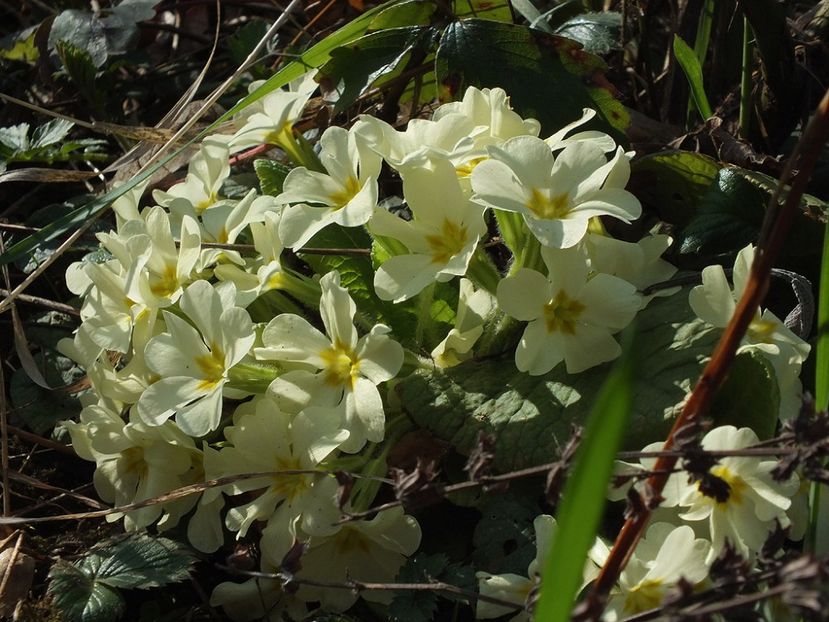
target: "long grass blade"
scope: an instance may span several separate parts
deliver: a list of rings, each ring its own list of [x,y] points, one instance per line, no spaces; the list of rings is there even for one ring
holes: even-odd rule
[[[577,452],[574,467],[565,485],[557,517],[557,528],[543,568],[541,591],[534,618],[546,622],[568,622],[575,599],[583,580],[583,571],[588,551],[594,542],[604,509],[608,484],[612,473],[614,457],[625,435],[632,405],[635,364],[635,332],[634,326],[624,334],[623,353],[600,390],[590,414],[583,440]]]
[[[675,34],[673,44],[673,49],[676,59],[684,73],[689,84],[692,98],[697,109],[705,121],[713,115],[711,107],[704,89],[701,65],[696,53],[679,37]]]

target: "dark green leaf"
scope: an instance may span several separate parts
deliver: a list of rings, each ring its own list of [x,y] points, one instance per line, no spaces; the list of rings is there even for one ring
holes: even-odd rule
[[[620,13],[610,11],[601,13],[591,12],[571,18],[556,29],[555,33],[581,43],[588,52],[599,55],[606,54],[613,50],[621,49],[620,39],[622,18]]]
[[[716,178],[703,197],[696,215],[682,231],[678,237],[679,252],[685,254],[702,254],[711,256],[735,251],[756,240],[758,232],[764,218],[766,203],[766,196],[763,191],[746,179],[737,169],[728,167],[720,170]]]
[[[636,160],[632,164],[630,188],[647,208],[651,210],[662,220],[678,227],[683,227],[692,219],[700,202],[716,177],[721,165],[710,158],[698,153],[679,151],[666,151],[645,156]]]
[[[487,572],[501,574],[506,573],[525,574],[528,566],[536,556],[533,522],[538,513],[538,508],[524,498],[510,493],[489,497],[484,505],[480,508],[482,516],[475,529],[473,537],[475,548],[472,560],[476,568]]]
[[[10,398],[16,415],[29,429],[38,434],[44,434],[51,430],[59,421],[76,416],[80,409],[80,404],[76,396],[64,392],[47,390],[38,386],[31,380],[23,369],[19,368],[13,372],[10,381]],[[67,386],[78,381],[84,376],[84,372],[71,360],[50,349],[45,349],[33,355],[36,363],[42,374],[51,387]]]
[[[125,608],[124,600],[118,590],[103,584],[95,582],[93,578],[75,566],[64,562],[57,562],[52,568],[49,574],[50,581],[48,591],[52,598],[54,604],[68,622],[113,622],[121,617]]]
[[[434,29],[420,26],[407,26],[384,30],[368,34],[345,46],[339,47],[331,52],[331,58],[320,70],[318,78],[325,91],[338,91],[335,107],[335,113],[341,111],[350,105],[379,79],[401,67],[403,63],[414,49],[424,49],[430,45]]]
[[[733,425],[737,427],[751,427],[762,440],[770,438],[775,433],[780,407],[779,385],[773,367],[766,357],[756,351],[747,351],[739,354],[731,365],[727,380],[716,396],[710,412],[715,425]],[[763,387],[763,391],[758,391],[757,387]]]
[[[461,97],[468,86],[487,87],[502,87],[510,96],[512,105],[524,116],[537,118],[542,124],[542,134],[550,134],[566,124],[581,117],[584,107],[597,108],[600,116],[591,127],[619,134],[614,129],[626,128],[628,116],[623,107],[606,88],[602,88],[602,72],[606,67],[601,59],[583,50],[579,44],[564,38],[539,32],[525,27],[477,19],[453,22],[443,31],[436,57],[436,72],[444,100]]]
[[[55,119],[36,128],[32,134],[30,149],[40,149],[61,141],[67,136],[74,124],[70,121],[62,119]]]
[[[261,192],[265,195],[276,196],[282,192],[283,185],[285,178],[292,168],[282,163],[272,160],[260,159],[254,160],[254,168],[259,181]]]
[[[48,44],[50,50],[55,50],[59,41],[69,42],[74,47],[84,50],[88,53],[92,63],[97,68],[103,66],[107,58],[107,38],[102,21],[90,12],[73,9],[68,9],[58,14],[53,23],[49,33]]]
[[[500,472],[550,462],[570,434],[572,423],[584,423],[593,396],[597,394],[607,374],[608,365],[598,366],[576,375],[567,375],[563,365],[540,377],[517,372],[511,354],[509,357],[469,361],[445,371],[417,372],[399,382],[398,391],[404,408],[416,422],[452,444],[463,454],[471,450],[481,429],[496,436],[495,468]],[[663,438],[688,390],[697,378],[720,333],[695,317],[687,302],[687,289],[670,297],[656,299],[636,317],[641,339],[642,362],[637,377],[634,408],[629,427],[628,441],[630,448],[639,449],[647,443]],[[750,416],[750,405],[737,403],[729,417]],[[757,390],[773,402],[772,388],[763,391]]]
[[[452,0],[452,11],[454,15],[460,19],[471,18],[475,18],[499,22],[512,23],[513,19],[509,0]]]
[[[675,57],[683,71],[689,84],[693,101],[703,120],[709,119],[713,114],[704,87],[702,74],[702,70],[699,59],[693,49],[686,44],[678,35],[674,35],[673,44],[673,49]]]
[[[542,585],[535,613],[537,619],[552,622],[569,622],[574,600],[582,583],[585,560],[588,552],[595,540],[606,501],[606,494],[616,454],[625,436],[627,424],[632,412],[634,393],[634,379],[639,367],[637,332],[634,324],[623,334],[622,355],[615,363],[594,401],[581,442],[577,450],[574,464],[568,475],[557,513],[557,526],[542,569]]]
[[[245,61],[250,53],[256,46],[266,33],[268,28],[268,24],[262,20],[255,19],[246,23],[230,36],[227,39],[227,44],[230,55],[233,62],[239,64]]]
[[[389,619],[395,622],[431,622],[438,607],[438,595],[433,592],[423,592],[407,591],[396,594],[389,607]],[[420,553],[408,560],[395,579],[399,583],[424,583],[437,580],[448,565],[448,559],[444,554],[427,555]]]

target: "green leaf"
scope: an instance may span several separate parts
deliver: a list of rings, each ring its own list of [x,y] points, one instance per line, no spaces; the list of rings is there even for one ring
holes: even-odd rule
[[[438,607],[438,595],[433,592],[422,592],[408,591],[395,594],[394,598],[389,606],[388,619],[397,622],[431,622]],[[438,579],[448,565],[449,559],[443,554],[428,555],[420,553],[408,560],[396,577],[395,582],[402,583],[424,583]]]
[[[49,50],[56,50],[58,42],[63,41],[87,52],[95,68],[101,68],[107,60],[107,38],[102,21],[91,12],[73,9],[63,11],[56,16],[52,24],[48,39]]]
[[[480,509],[482,516],[475,528],[473,536],[474,552],[471,560],[477,569],[496,574],[513,573],[523,575],[530,563],[536,556],[533,521],[538,514],[538,507],[524,497],[510,492],[489,497]]]
[[[513,23],[513,18],[509,0],[452,0],[452,12],[457,18],[462,19],[473,17],[475,18],[506,23]]]
[[[74,83],[78,90],[90,104],[96,114],[102,114],[106,106],[106,95],[97,87],[96,80],[97,69],[93,58],[87,49],[76,45],[70,41],[61,40],[56,43],[56,50],[66,72]]]
[[[26,152],[29,148],[29,141],[28,134],[30,127],[28,123],[22,123],[17,125],[0,128],[0,143],[7,151],[4,152],[4,157],[8,157],[17,152]]]
[[[331,52],[331,59],[321,68],[317,78],[326,91],[339,91],[334,110],[340,113],[380,79],[402,67],[412,52],[417,49],[424,49],[430,45],[434,29],[421,26],[407,26],[384,30],[368,34],[347,45],[339,47]]]
[[[230,56],[234,63],[239,64],[244,62],[268,30],[268,24],[264,21],[260,19],[255,19],[246,23],[227,38],[227,45]]]
[[[65,138],[75,123],[62,119],[54,119],[36,128],[32,134],[31,149],[41,149],[59,142]]]
[[[22,367],[15,370],[10,379],[9,392],[15,415],[32,431],[41,435],[50,431],[59,421],[75,417],[80,409],[80,404],[76,396],[65,392],[45,389],[37,385],[30,378]],[[68,386],[78,381],[84,376],[84,372],[71,360],[50,349],[44,349],[33,355],[35,362],[50,387]]]
[[[404,0],[386,8],[375,17],[368,26],[368,33],[392,28],[429,24],[432,16],[438,7],[433,0]]]
[[[627,126],[628,117],[622,106],[607,89],[601,87],[601,73],[606,67],[601,59],[583,50],[578,43],[521,26],[478,19],[470,19],[451,23],[443,33],[436,56],[436,72],[444,100],[462,96],[468,86],[487,87],[502,87],[510,96],[512,104],[522,115],[538,119],[542,126],[542,134],[550,134],[566,124],[581,117],[584,107],[597,108],[600,116],[590,128],[607,130],[623,138],[618,131]]]
[[[673,44],[673,48],[674,54],[688,81],[690,88],[692,97],[697,109],[704,121],[714,115],[705,92],[703,81],[702,71],[699,59],[693,49],[688,46],[678,35],[674,35]]]
[[[631,166],[631,175],[630,188],[648,209],[652,210],[661,220],[682,228],[691,220],[699,203],[716,177],[721,165],[707,156],[693,152],[679,151],[666,151],[644,156],[634,161]]]
[[[590,12],[571,18],[555,30],[555,34],[569,38],[582,44],[585,50],[593,54],[602,55],[621,48],[621,31],[622,17],[620,13],[611,11],[607,12]]]
[[[127,538],[113,545],[95,551],[82,560],[80,568],[89,574],[95,576],[95,580],[115,588],[134,589],[145,589],[182,581],[188,578],[190,569],[196,559],[192,552],[172,540],[139,534]]]
[[[125,601],[118,590],[104,584],[98,583],[75,565],[60,561],[51,568],[49,575],[50,581],[48,591],[56,608],[60,610],[67,622],[113,622],[121,617],[125,608]]]
[[[767,358],[757,351],[750,350],[740,353],[732,363],[726,383],[716,396],[713,404],[709,410],[715,425],[733,425],[737,427],[751,427],[761,440],[771,438],[776,430],[780,405],[780,395],[778,382],[773,367]],[[758,391],[756,387],[764,387],[763,391]]]
[[[677,244],[681,254],[700,254],[711,256],[735,251],[756,240],[765,214],[766,196],[763,191],[749,181],[735,168],[728,167],[720,170],[711,186],[702,198],[697,214],[678,235]]]
[[[567,478],[557,514],[557,526],[541,572],[542,582],[539,598],[534,615],[536,619],[551,622],[568,622],[575,598],[583,580],[583,570],[588,551],[594,542],[606,501],[606,493],[616,453],[625,436],[627,423],[631,415],[634,396],[634,381],[639,365],[635,325],[623,334],[622,353],[595,399],[581,443],[577,450],[573,467]]]
[[[495,468],[501,472],[549,462],[570,435],[572,423],[583,424],[590,405],[591,397],[597,394],[607,374],[608,365],[598,366],[576,375],[568,375],[562,365],[544,376],[532,376],[517,371],[511,356],[468,361],[445,371],[416,372],[399,383],[398,390],[403,408],[418,424],[451,443],[460,453],[468,453],[474,446],[480,430],[496,436]],[[637,317],[640,339],[641,362],[634,391],[635,402],[628,430],[628,447],[638,450],[647,443],[664,438],[688,391],[697,378],[719,335],[719,331],[695,317],[687,302],[688,289],[671,296],[655,299]],[[752,417],[753,405],[736,402],[729,418]],[[774,400],[773,388],[757,386],[758,399]]]

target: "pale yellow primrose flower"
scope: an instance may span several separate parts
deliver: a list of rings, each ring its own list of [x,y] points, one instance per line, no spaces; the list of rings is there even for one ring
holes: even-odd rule
[[[183,319],[166,311],[163,315],[168,331],[150,340],[145,351],[146,365],[161,378],[149,387],[141,396],[136,406],[139,418],[150,425],[160,425],[174,415],[180,428],[191,436],[200,437],[217,428],[220,422],[222,406],[222,387],[228,382],[228,371],[248,353],[255,339],[252,322],[246,311],[232,305],[232,299],[222,300],[219,293],[208,281],[196,281],[187,288],[180,299],[180,308],[196,328]]]
[[[74,449],[81,458],[96,462],[97,467],[93,478],[96,490],[103,500],[118,506],[149,499],[170,491],[202,480],[201,455],[192,440],[171,422],[155,427],[136,421],[124,422],[120,415],[99,405],[83,408],[79,423],[69,421],[63,422],[71,436]],[[161,530],[172,528],[194,505],[195,497],[189,496],[164,504],[156,504],[124,514],[111,514],[106,517],[109,522],[118,520],[123,516],[126,530],[144,529],[159,520],[158,525]]]
[[[768,358],[774,369],[779,385],[781,398],[780,417],[786,419],[795,416],[800,409],[802,388],[799,378],[801,366],[808,356],[811,346],[795,334],[768,309],[762,311],[758,310],[747,329],[740,351],[748,349],[759,350]],[[733,276],[733,292],[721,265],[707,266],[702,273],[702,285],[693,288],[689,295],[689,304],[699,318],[719,328],[724,328],[730,320],[736,307],[736,302],[742,295],[748,280],[755,250],[751,244],[740,251],[734,263]]]
[[[308,406],[337,409],[342,418],[340,425],[351,433],[340,449],[349,452],[359,451],[367,441],[378,442],[383,440],[385,419],[382,402],[377,385],[394,377],[403,365],[403,348],[389,337],[390,328],[379,324],[373,327],[369,334],[359,338],[353,322],[357,307],[347,291],[341,286],[338,272],[331,272],[320,278],[320,314],[328,336],[321,333],[302,317],[291,314],[282,314],[270,321],[262,335],[263,346],[254,350],[257,359],[287,361],[309,365],[315,372],[303,370],[289,371],[275,380],[269,389],[281,405],[292,404],[289,410],[298,411]]]
[[[588,130],[576,133],[568,136],[571,131],[585,124],[595,117],[597,113],[594,109],[584,108],[583,113],[581,118],[564,126],[548,138],[544,139],[553,152],[557,151],[577,142],[590,142],[606,153],[616,151],[617,146],[615,140],[609,135],[603,132],[594,130]]]
[[[235,120],[243,125],[230,139],[229,147],[232,153],[263,144],[280,144],[292,130],[293,125],[301,116],[303,109],[318,85],[313,78],[317,70],[312,70],[289,84],[289,90],[279,89],[272,91],[244,109]],[[261,80],[250,83],[248,89],[251,94],[266,81]]]
[[[457,365],[472,356],[472,348],[483,332],[483,325],[485,320],[495,306],[495,301],[492,295],[485,290],[475,290],[472,282],[467,279],[460,279],[458,307],[455,320],[455,326],[439,344],[430,353],[437,367],[445,368]]]
[[[597,274],[588,279],[588,269],[585,257],[578,249],[558,250],[542,248],[542,256],[549,272],[547,277],[534,270],[523,268],[500,282],[497,289],[498,304],[505,313],[521,321],[529,321],[514,356],[517,368],[532,375],[546,374],[564,360],[569,374],[577,373],[594,366],[615,359],[621,352],[621,348],[612,335],[627,326],[632,320],[641,306],[641,297],[634,286],[623,280],[607,274]]]
[[[174,225],[178,224],[184,213],[198,216],[224,199],[220,194],[221,187],[230,174],[228,136],[214,135],[204,139],[199,148],[199,153],[189,162],[187,175],[183,181],[174,185],[168,191],[154,190],[153,197],[158,204],[169,209],[175,220]]]
[[[480,238],[486,233],[482,207],[464,197],[452,163],[447,160],[432,159],[427,166],[411,167],[404,176],[403,192],[414,218],[409,222],[381,208],[376,209],[368,227],[375,234],[397,239],[407,247],[409,254],[394,256],[385,261],[375,273],[374,288],[380,299],[400,302],[412,297],[435,281],[448,281],[454,276],[464,275]]]
[[[697,538],[692,528],[686,525],[678,527],[668,523],[658,522],[652,524],[634,550],[632,557],[621,574],[618,582],[611,592],[607,608],[601,619],[607,622],[612,622],[661,606],[671,589],[682,579],[695,586],[707,577],[710,563],[707,559],[711,548],[710,543],[705,539]],[[597,541],[590,553],[591,560],[600,568],[604,564],[609,554],[609,549],[603,542]]]
[[[625,190],[630,168],[628,157],[620,147],[609,162],[601,148],[588,141],[577,142],[566,147],[557,156],[553,155],[549,145],[535,137],[523,136],[510,139],[502,145],[489,148],[490,158],[480,163],[472,172],[473,199],[485,206],[521,214],[530,230],[543,246],[554,248],[569,248],[579,243],[587,233],[589,218],[597,216],[612,216],[627,223],[641,216],[641,205],[635,196]]]
[[[204,465],[206,479],[236,474],[293,470],[314,470],[348,438],[348,432],[341,429],[338,413],[332,410],[313,409],[294,415],[282,412],[273,400],[266,397],[256,400],[255,412],[240,417],[223,431],[229,444],[218,451],[206,451]],[[229,531],[238,532],[237,538],[243,538],[254,521],[275,522],[280,537],[284,538],[289,548],[295,534],[294,523],[309,513],[315,513],[319,504],[319,496],[335,498],[338,485],[334,477],[303,475],[277,475],[255,479],[240,480],[221,489],[231,496],[246,493],[247,503],[233,507],[228,511],[225,522]],[[314,521],[299,522],[307,532]],[[335,511],[329,522],[336,522],[340,512]],[[211,494],[218,495],[220,489],[214,489]]]
[[[317,581],[341,583],[350,580],[377,583],[392,582],[407,559],[416,551],[421,542],[421,529],[415,518],[405,514],[402,508],[396,507],[379,513],[375,518],[332,525],[327,535],[312,535],[298,538],[307,542],[308,549],[301,559],[302,568],[296,576]],[[306,601],[320,601],[323,610],[341,612],[347,610],[357,601],[358,593],[350,590],[339,590],[300,585],[295,596]],[[278,564],[281,557],[277,557],[284,549],[283,526],[271,522],[263,531],[260,547],[264,558]],[[364,600],[389,604],[393,595],[387,591],[364,591],[359,594]],[[339,513],[333,494],[327,503]]]
[[[362,226],[370,219],[378,200],[377,180],[382,162],[380,156],[373,151],[359,135],[339,127],[329,127],[320,138],[320,160],[328,174],[311,171],[304,167],[298,167],[291,170],[284,181],[283,192],[275,199],[282,203],[299,203],[286,208],[282,217],[279,233],[284,246],[294,249],[301,248],[320,230],[333,223],[346,227]]]
[[[708,521],[712,543],[712,548],[708,556],[709,562],[724,549],[726,541],[730,542],[741,555],[748,557],[760,550],[777,523],[786,528],[791,523],[785,512],[791,507],[791,499],[799,491],[799,478],[795,475],[785,481],[777,481],[770,475],[777,463],[773,460],[764,461],[760,458],[731,456],[718,459],[718,464],[710,469],[711,474],[721,479],[728,486],[723,498],[710,497],[699,489],[699,483],[689,483],[685,472],[671,475],[663,492],[664,500],[661,506],[687,508],[678,516],[687,521]],[[737,428],[733,426],[721,426],[711,430],[702,438],[702,447],[707,450],[736,450],[756,445],[760,440],[750,428]],[[647,469],[654,467],[655,459],[642,459],[643,466]],[[661,442],[645,447],[645,451],[661,449]]]

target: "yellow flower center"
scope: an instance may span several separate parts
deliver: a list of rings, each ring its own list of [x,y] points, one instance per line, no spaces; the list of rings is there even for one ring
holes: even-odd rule
[[[289,502],[308,488],[309,484],[305,475],[286,475],[282,475],[274,476],[271,491],[279,496],[288,500]],[[294,457],[285,458],[281,457],[276,459],[275,471],[295,471],[303,468],[298,458]]]
[[[221,348],[216,344],[211,344],[209,353],[208,354],[195,357],[195,361],[202,373],[202,379],[198,386],[199,390],[208,390],[214,388],[224,378],[225,368],[225,355]]]
[[[343,208],[347,203],[353,199],[356,194],[360,191],[360,186],[358,180],[351,175],[346,181],[342,189],[332,194],[329,198],[332,204],[338,209]]]
[[[632,588],[626,596],[624,604],[624,612],[630,614],[635,614],[658,607],[662,601],[664,590],[662,586],[662,581],[657,579],[650,579],[642,582]]]
[[[178,289],[179,285],[176,272],[176,266],[173,264],[166,264],[164,271],[161,275],[151,275],[150,289],[154,295],[161,297],[166,297],[170,296]]]
[[[583,303],[575,299],[570,298],[564,290],[560,290],[553,299],[544,306],[543,315],[545,320],[548,333],[553,333],[559,331],[571,335],[575,333],[575,327],[579,317],[586,307]]]
[[[427,235],[425,238],[432,252],[432,263],[445,264],[449,262],[451,258],[461,252],[467,243],[468,237],[467,228],[445,218],[441,228],[441,234]]]
[[[748,486],[744,479],[739,475],[730,470],[727,466],[717,465],[710,470],[710,473],[724,481],[728,486],[728,495],[726,499],[722,501],[717,501],[718,504],[723,505],[730,503],[739,504],[743,503],[743,496]]]
[[[470,176],[475,168],[479,164],[487,158],[485,157],[477,157],[479,158],[474,158],[457,167],[456,168],[456,173],[459,178],[466,178]]]
[[[565,217],[570,211],[569,196],[566,192],[551,198],[545,193],[533,187],[531,198],[527,202],[527,207],[537,218],[544,219],[560,219]]]
[[[321,352],[320,355],[324,363],[324,381],[331,386],[345,388],[349,390],[353,390],[356,379],[359,375],[360,362],[355,352],[347,345],[337,342],[334,346]]]
[[[337,533],[334,537],[334,545],[335,549],[338,554],[346,554],[356,552],[367,553],[370,549],[370,545],[366,537],[361,533],[355,529],[351,529],[346,526]]]
[[[210,195],[203,200],[193,206],[197,214],[200,215],[207,209],[213,205],[218,201],[218,196],[217,192],[213,191]]]
[[[759,319],[755,319],[750,324],[747,330],[748,335],[750,340],[756,343],[773,343],[773,336],[777,327],[776,323],[772,321]]]

